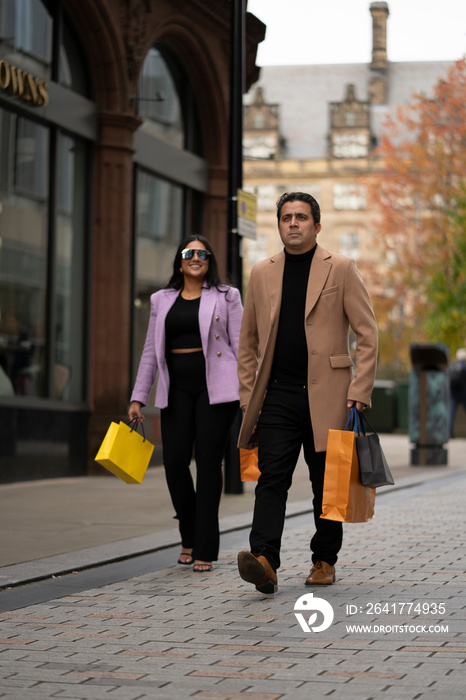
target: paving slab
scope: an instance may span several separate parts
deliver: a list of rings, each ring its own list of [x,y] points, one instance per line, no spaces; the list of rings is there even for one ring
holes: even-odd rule
[[[164,549],[179,544],[180,540],[162,466],[149,469],[142,485],[127,485],[112,475],[15,483],[0,486],[0,529],[9,535],[4,537],[0,551],[0,588],[42,579]],[[458,437],[448,443],[448,465],[432,467],[410,466],[410,445],[406,435],[381,435],[381,442],[396,482],[395,486],[377,490],[381,496],[393,489],[406,489],[425,481],[466,468],[466,440]],[[247,527],[251,524],[255,483],[244,483],[243,494],[223,494],[220,507],[221,533],[227,533]],[[287,505],[287,516],[312,512],[312,498],[306,466],[301,455],[296,469]],[[384,551],[384,541],[380,539],[380,551]],[[419,555],[413,542],[413,556]]]
[[[38,604],[23,602],[21,607],[0,613],[0,697],[20,699],[65,698],[76,700],[100,698],[143,699],[215,698],[247,700],[300,700],[318,693],[320,697],[405,699],[464,698],[466,662],[465,520],[466,471],[460,467],[426,477],[377,499],[375,519],[368,523],[345,526],[344,544],[337,566],[337,583],[328,587],[304,587],[309,567],[309,542],[313,527],[309,513],[286,519],[278,592],[271,597],[261,594],[239,578],[236,568],[236,551],[247,543],[247,529],[226,535],[219,559],[212,574],[195,574],[188,568],[166,563],[164,551],[153,554],[154,569],[132,576],[133,560],[126,562],[127,577],[113,582],[99,581],[99,568],[87,588],[75,593],[53,587],[53,582],[27,584],[20,589],[32,596],[36,587],[49,585],[49,598]],[[304,631],[295,615],[295,604],[304,593],[315,607],[306,610],[305,620],[309,631]],[[333,618],[326,630],[314,631],[325,619],[321,603],[332,608]],[[0,600],[16,591],[0,591]]]

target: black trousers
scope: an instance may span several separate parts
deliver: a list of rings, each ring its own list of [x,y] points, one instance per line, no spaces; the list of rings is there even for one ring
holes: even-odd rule
[[[275,570],[279,568],[281,540],[284,524],[286,501],[294,470],[302,447],[308,468],[314,496],[313,501],[316,532],[310,542],[313,562],[321,560],[334,566],[342,543],[343,530],[340,522],[321,519],[323,484],[326,452],[315,452],[307,388],[302,386],[283,384],[273,380],[270,384],[263,406],[257,429],[260,477],[255,491],[255,505],[250,541],[251,552],[257,555],[264,555]]]
[[[218,513],[223,484],[222,461],[226,442],[232,422],[238,410],[239,402],[210,405],[206,385],[204,356],[202,352],[172,354],[169,358],[170,388],[167,408],[161,410],[161,427],[164,465],[168,487],[177,518],[183,547],[193,548],[193,558],[212,562],[218,558],[219,544],[219,528]],[[191,475],[190,464],[193,454],[193,446],[196,465],[196,489]]]

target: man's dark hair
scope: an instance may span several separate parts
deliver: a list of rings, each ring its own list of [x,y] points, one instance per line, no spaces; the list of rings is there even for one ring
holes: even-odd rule
[[[278,223],[280,222],[281,212],[283,205],[289,202],[300,201],[304,202],[310,205],[312,215],[314,224],[320,223],[321,216],[320,207],[316,199],[311,194],[300,192],[293,192],[289,193],[285,193],[277,200],[277,217]]]

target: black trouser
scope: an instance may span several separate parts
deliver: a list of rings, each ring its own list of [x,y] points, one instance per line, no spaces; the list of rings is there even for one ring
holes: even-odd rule
[[[280,547],[284,523],[287,494],[292,481],[292,477],[302,445],[313,489],[314,518],[316,531],[310,542],[313,563],[319,560],[334,565],[341,547],[343,530],[340,522],[321,519],[323,484],[326,452],[315,452],[307,388],[302,386],[289,385],[272,381],[269,386],[258,424],[259,464],[261,475],[257,484],[253,522],[250,538],[251,552],[256,555],[264,555],[275,570],[280,566]]]
[[[206,384],[204,356],[202,352],[182,354],[171,354],[169,358],[170,386],[168,406],[161,411],[161,426],[163,449],[163,459],[168,487],[179,524],[182,546],[193,549],[193,558],[205,561],[217,560],[219,548],[219,531],[218,512],[222,489],[222,461],[229,430],[238,409],[238,402],[210,405]],[[196,464],[196,490],[190,471],[190,464],[193,452]]]

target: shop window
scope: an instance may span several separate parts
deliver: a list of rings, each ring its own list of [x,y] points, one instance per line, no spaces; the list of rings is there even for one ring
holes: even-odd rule
[[[165,181],[139,168],[136,172],[136,243],[133,354],[137,368],[145,339],[150,312],[150,295],[166,285],[171,274],[174,256],[183,234],[183,188]]]
[[[139,300],[146,292],[152,293],[165,285],[171,275],[173,259],[178,245],[182,237],[183,190],[180,186],[173,185],[149,173],[139,170],[137,174],[136,213],[136,296]]]
[[[151,47],[144,63],[140,80],[138,102],[139,110],[139,116],[145,120],[144,129],[162,139],[179,148],[184,148],[184,131],[181,107],[173,78],[159,50]]]
[[[15,190],[21,194],[39,199],[45,199],[48,188],[48,163],[49,141],[49,130],[26,119],[17,118],[14,180]]]
[[[62,85],[85,97],[91,97],[92,93],[88,78],[89,72],[87,65],[86,58],[72,27],[65,15],[62,27],[62,42],[60,47],[58,71],[58,81]]]
[[[53,318],[53,364],[52,391],[53,397],[77,401],[82,398],[83,386],[83,343],[85,283],[83,272],[85,268],[86,194],[87,150],[84,143],[76,139],[60,134],[58,138],[57,155],[57,208],[55,246],[55,288]]]
[[[49,130],[2,110],[0,117],[4,164],[6,168],[2,170],[2,182],[0,224],[0,350],[2,368],[10,380],[15,394],[45,396],[45,343],[46,331],[45,318],[46,306],[48,207],[47,186]],[[42,175],[44,182],[38,182]]]
[[[202,232],[201,221],[203,205],[201,193],[176,183],[165,180],[154,173],[136,166],[135,177],[135,213],[134,222],[135,258],[134,281],[133,347],[133,375],[135,375],[145,339],[150,313],[150,295],[166,285],[172,273],[173,260],[179,243],[187,232]],[[138,114],[144,121],[141,129],[147,134],[166,143],[180,151],[175,155],[181,165],[186,155],[181,151],[189,151],[201,156],[203,151],[197,109],[192,88],[183,66],[167,45],[159,43],[148,51],[141,73],[136,99]]]
[[[85,277],[84,271],[87,164],[87,153],[85,144],[4,110],[0,110],[0,133],[3,146],[0,180],[0,358],[2,373],[15,395],[80,401],[83,397],[83,354],[84,322],[83,306]],[[51,198],[49,189],[53,182],[57,183],[56,198]]]
[[[9,59],[16,66],[46,80],[54,80],[85,97],[91,97],[86,59],[68,16],[62,7],[58,4],[55,19],[49,12],[42,0],[0,0],[0,40],[3,49],[2,57]],[[58,24],[60,40],[57,55],[54,55],[53,44],[54,21]]]
[[[203,150],[197,107],[191,84],[183,67],[168,47],[161,43],[151,48],[148,52],[141,73],[137,98],[138,114],[144,121],[142,129],[178,148],[187,150],[202,156]]]
[[[32,72],[39,77],[50,80],[51,74],[53,24],[52,19],[44,4],[41,0],[3,0],[0,4],[0,36],[3,44],[7,47],[15,50],[14,59],[14,64],[21,68]]]

